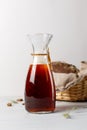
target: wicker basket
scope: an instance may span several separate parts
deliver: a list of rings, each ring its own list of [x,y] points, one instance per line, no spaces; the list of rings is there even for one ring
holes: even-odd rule
[[[72,87],[62,92],[60,92],[56,91],[56,100],[70,101],[87,101],[87,76],[85,76],[84,79],[79,82],[79,83]]]

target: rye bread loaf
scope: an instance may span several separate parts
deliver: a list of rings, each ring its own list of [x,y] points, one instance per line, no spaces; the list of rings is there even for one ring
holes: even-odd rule
[[[56,62],[52,62],[51,65],[51,70],[56,73],[68,73],[66,74],[71,73],[76,73],[76,75],[79,71],[79,70],[76,66],[65,62],[59,61],[54,61]]]
[[[71,86],[68,84],[72,84],[71,83],[76,81],[79,75],[78,74],[79,70],[76,66],[65,62],[60,61],[56,61],[51,63],[51,68],[53,75],[55,83],[56,89],[56,90],[61,91],[65,90],[67,88]]]

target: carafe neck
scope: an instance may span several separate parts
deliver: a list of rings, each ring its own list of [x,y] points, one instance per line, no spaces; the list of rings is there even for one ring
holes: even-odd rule
[[[33,53],[36,54],[43,54],[47,53],[48,47],[49,44],[52,38],[52,34],[46,34],[40,33],[38,34],[32,35],[28,35],[30,43],[31,43],[33,49]]]

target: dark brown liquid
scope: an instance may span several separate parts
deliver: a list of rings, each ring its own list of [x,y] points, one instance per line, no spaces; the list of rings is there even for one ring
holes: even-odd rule
[[[44,64],[40,64],[36,65],[30,65],[30,66],[27,77],[26,81],[25,94],[25,107],[27,111],[34,112],[49,111],[54,111],[55,107],[55,90],[54,83],[53,79],[52,74],[48,65]]]

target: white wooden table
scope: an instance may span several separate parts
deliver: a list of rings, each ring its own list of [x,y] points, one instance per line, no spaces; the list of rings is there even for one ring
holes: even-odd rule
[[[26,112],[24,107],[21,103],[15,104],[11,107],[7,107],[6,103],[7,104],[10,100],[15,100],[19,97],[1,97],[0,100],[0,130],[87,130],[87,102],[79,103],[61,102],[57,101],[56,104],[56,109],[54,113],[46,114],[34,114]],[[66,119],[64,116],[65,112],[66,113],[69,112],[69,114],[71,117],[70,119]],[[73,108],[77,108],[73,110],[72,110]]]

